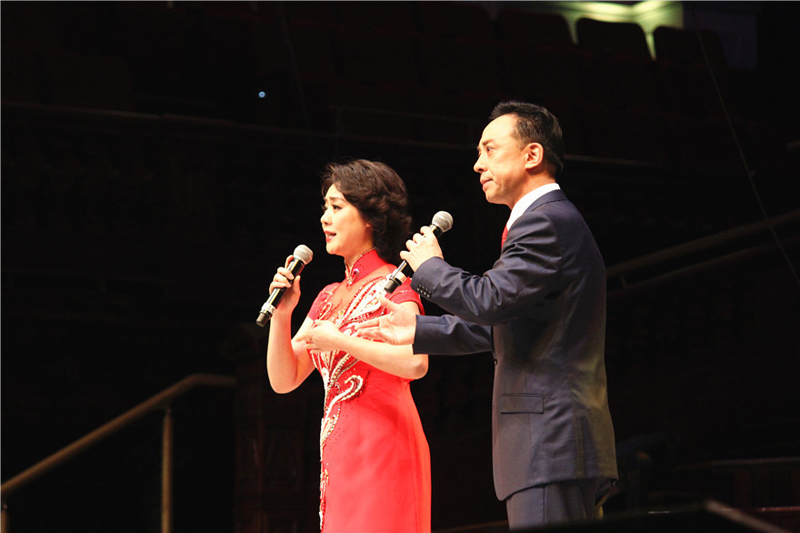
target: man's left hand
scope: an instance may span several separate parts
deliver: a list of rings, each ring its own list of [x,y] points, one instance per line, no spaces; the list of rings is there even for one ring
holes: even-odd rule
[[[425,226],[409,240],[406,243],[408,251],[402,251],[399,256],[407,262],[414,271],[427,260],[433,257],[443,258],[443,254],[440,247],[437,239],[431,227]]]

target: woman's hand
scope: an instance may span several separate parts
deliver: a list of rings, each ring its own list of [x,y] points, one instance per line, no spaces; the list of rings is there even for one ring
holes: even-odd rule
[[[348,336],[341,332],[333,322],[325,320],[316,320],[311,328],[303,334],[296,337],[296,340],[300,340],[306,342],[306,348],[316,351],[330,351],[342,349],[342,341]]]
[[[301,293],[300,288],[300,276],[295,277],[287,268],[293,259],[291,255],[286,260],[285,267],[279,267],[269,287],[269,293],[272,294],[273,290],[280,288],[286,289],[276,309],[274,314],[291,314],[298,302]]]

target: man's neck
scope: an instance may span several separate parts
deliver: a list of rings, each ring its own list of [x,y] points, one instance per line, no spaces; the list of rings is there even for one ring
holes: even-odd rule
[[[513,207],[506,226],[510,228],[513,223],[518,218],[540,197],[554,190],[560,189],[559,185],[554,181],[549,182],[551,183],[544,184],[532,190],[518,201]]]
[[[555,184],[556,180],[547,174],[544,174],[533,177],[528,183],[528,186],[524,189],[521,195],[517,198],[513,204],[508,206],[511,209],[523,198],[529,194],[537,189],[546,185]]]

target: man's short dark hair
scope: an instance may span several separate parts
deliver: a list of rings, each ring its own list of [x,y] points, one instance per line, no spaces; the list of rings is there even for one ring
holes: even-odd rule
[[[512,114],[517,116],[517,122],[515,132],[520,141],[525,144],[536,142],[543,146],[545,158],[553,167],[553,177],[557,176],[562,172],[564,165],[564,149],[562,131],[557,117],[544,107],[526,102],[514,101],[507,101],[497,104],[490,115],[489,120],[491,121],[501,116]]]

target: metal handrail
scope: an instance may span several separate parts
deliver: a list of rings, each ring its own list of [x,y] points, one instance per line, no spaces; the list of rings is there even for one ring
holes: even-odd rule
[[[234,387],[236,383],[235,377],[219,375],[198,373],[190,375],[119,416],[32,466],[0,485],[2,496],[2,531],[8,533],[6,502],[7,497],[20,488],[30,483],[42,475],[146,415],[159,409],[165,409],[163,428],[162,453],[162,533],[167,533],[171,531],[172,516],[171,512],[172,502],[172,446],[173,424],[170,406],[172,401],[198,386],[221,387]]]
[[[668,248],[609,267],[607,271],[608,277],[621,276],[632,271],[664,261],[686,255],[756,233],[767,230],[771,224],[775,226],[800,220],[800,211],[794,211],[773,217],[767,221],[756,222],[721,232],[711,236],[700,238],[690,242]]]
[[[719,263],[751,256],[773,248],[778,245],[773,242],[767,243],[701,263],[691,267],[675,270],[632,285],[626,279],[626,275],[655,265],[703,251],[764,231],[776,226],[793,223],[800,221],[800,211],[792,211],[769,219],[745,225],[665,249],[608,267],[607,272],[607,279],[620,279],[623,288],[610,292],[614,293],[653,282],[663,281],[692,269],[710,268]],[[795,239],[785,239],[790,242]]]

